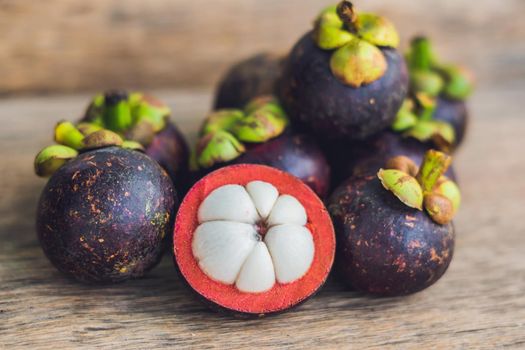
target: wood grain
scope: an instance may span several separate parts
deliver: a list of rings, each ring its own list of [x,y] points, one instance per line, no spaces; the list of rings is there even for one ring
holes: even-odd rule
[[[0,94],[95,90],[109,87],[144,88],[206,86],[213,84],[232,62],[261,51],[287,52],[300,35],[310,28],[312,20],[321,8],[336,0],[217,0],[213,1],[159,0],[48,0],[44,1],[24,0],[0,0]],[[388,16],[397,26],[405,43],[412,35],[425,33],[433,37],[440,53],[450,59],[466,63],[474,69],[480,81],[498,85],[507,85],[513,76],[525,74],[523,59],[525,24],[521,17],[525,10],[525,2],[521,0],[441,0],[400,0],[396,1],[368,0],[355,2],[363,9],[377,11]]]
[[[36,349],[89,348],[113,349],[176,348],[268,348],[291,349],[319,348],[436,349],[492,349],[525,347],[525,222],[523,218],[525,206],[525,160],[523,154],[525,125],[522,108],[512,102],[524,97],[524,86],[516,89],[479,89],[471,102],[474,119],[467,142],[456,159],[465,201],[457,220],[457,248],[450,270],[435,286],[413,296],[398,298],[372,298],[349,291],[332,279],[318,296],[293,311],[274,317],[251,321],[237,320],[211,312],[192,297],[176,277],[169,256],[145,278],[108,287],[90,287],[68,280],[50,266],[37,243],[34,230],[34,214],[37,199],[45,181],[32,175],[33,155],[50,140],[51,127],[58,118],[75,118],[84,107],[87,96],[0,99],[0,268],[0,349]],[[176,90],[157,93],[174,108],[176,121],[191,136],[211,101],[209,90]]]

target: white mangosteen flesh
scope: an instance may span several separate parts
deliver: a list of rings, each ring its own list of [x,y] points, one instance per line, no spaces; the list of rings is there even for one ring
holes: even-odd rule
[[[293,282],[304,276],[309,270],[313,260],[315,251],[313,237],[306,226],[307,218],[305,209],[295,197],[288,195],[280,195],[277,189],[272,184],[261,181],[252,181],[244,187],[239,185],[227,185],[217,188],[208,195],[201,204],[198,211],[199,225],[193,235],[192,248],[193,254],[203,272],[212,279],[218,282],[235,286],[239,291],[249,293],[261,293],[269,290],[277,283],[284,284]]]

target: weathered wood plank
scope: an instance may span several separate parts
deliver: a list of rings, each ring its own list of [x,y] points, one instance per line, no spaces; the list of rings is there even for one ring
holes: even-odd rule
[[[525,344],[525,248],[523,211],[525,207],[525,164],[523,155],[525,124],[520,107],[511,102],[523,96],[524,88],[512,90],[480,89],[472,101],[474,122],[466,145],[457,158],[465,202],[457,220],[457,250],[450,269],[441,281],[424,292],[405,298],[371,298],[346,290],[335,281],[331,280],[319,295],[295,310],[275,317],[251,321],[236,320],[210,312],[195,300],[176,277],[169,257],[144,279],[107,287],[89,287],[67,280],[50,266],[37,244],[33,224],[36,201],[44,181],[33,176],[31,163],[35,152],[49,141],[51,126],[55,120],[64,117],[74,118],[84,107],[86,96],[43,98],[19,98],[0,101],[0,261],[0,348],[37,348],[50,349],[79,347],[90,348],[265,348],[395,348],[410,349],[433,348],[523,348]],[[194,133],[199,120],[209,107],[210,95],[205,91],[176,91],[158,93],[175,109],[175,118],[185,132]],[[498,123],[492,118],[498,111]]]
[[[198,1],[170,0],[94,0],[90,1],[64,0],[33,1],[29,0],[0,0],[0,93],[70,91],[101,89],[107,86],[145,88],[203,86],[215,82],[223,71],[234,61],[262,50],[287,52],[298,37],[311,27],[311,22],[321,8],[336,0],[270,0],[260,1],[234,0]],[[434,37],[441,53],[451,59],[467,63],[475,70],[480,80],[500,85],[507,84],[517,75],[524,76],[525,68],[523,64],[525,27],[522,15],[525,11],[525,2],[518,0],[494,0],[398,1],[368,0],[355,2],[365,10],[374,10],[389,16],[398,27],[405,42],[414,34],[426,33]]]

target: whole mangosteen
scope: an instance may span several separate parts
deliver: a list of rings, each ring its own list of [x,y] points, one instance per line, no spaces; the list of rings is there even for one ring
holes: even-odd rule
[[[103,283],[118,282],[142,276],[159,262],[163,251],[163,238],[171,232],[176,201],[176,194],[169,176],[156,161],[138,151],[121,147],[134,146],[134,142],[126,143],[116,134],[107,130],[99,130],[82,139],[80,152],[66,145],[55,145],[47,147],[38,154],[35,161],[35,169],[38,175],[51,176],[41,195],[37,211],[37,234],[45,254],[56,268],[68,276],[87,283]],[[60,134],[64,139],[75,140],[74,132],[66,133],[63,125]]]
[[[218,85],[214,105],[214,109],[234,108],[243,109],[250,100],[258,96],[265,95],[273,95],[275,91],[275,84],[280,74],[284,60],[284,56],[268,53],[261,53],[234,64],[222,78]]]
[[[407,157],[395,157],[386,164],[386,169],[380,169],[377,175],[368,175],[351,177],[340,186],[331,197],[328,207],[331,214],[336,232],[337,243],[336,264],[341,280],[345,283],[363,292],[386,296],[403,295],[417,292],[435,283],[447,270],[454,252],[454,228],[451,221],[459,206],[460,196],[458,188],[453,182],[442,175],[450,163],[450,156],[430,149],[426,154],[421,169]]]
[[[435,57],[429,39],[422,37],[417,37],[412,40],[410,48],[406,55],[410,76],[410,94],[400,110],[392,126],[393,130],[401,133],[405,136],[416,138],[422,142],[433,141],[444,150],[454,151],[463,141],[468,122],[468,116],[465,100],[471,94],[473,87],[473,78],[471,73],[464,68],[456,65],[443,64]]]
[[[200,136],[191,158],[190,166],[193,171],[193,178],[197,180],[211,171],[227,165],[246,163],[268,165],[290,173],[304,181],[310,187],[321,197],[325,196],[329,190],[330,172],[328,163],[323,153],[313,138],[305,134],[295,132],[289,127],[288,118],[276,100],[270,96],[262,96],[251,101],[244,110],[234,109],[225,109],[214,111],[208,116],[201,129]]]
[[[112,90],[96,95],[88,107],[83,117],[77,126],[85,136],[101,128],[107,129],[117,133],[123,138],[140,143],[144,148],[144,152],[159,163],[169,174],[174,184],[178,186],[186,180],[188,170],[187,167],[189,155],[189,149],[183,136],[174,123],[169,120],[171,111],[167,105],[150,95],[138,92],[129,93],[125,91]]]
[[[282,76],[278,84],[278,96],[285,109],[295,123],[326,139],[362,140],[390,126],[407,93],[408,87],[408,75],[405,62],[396,49],[399,43],[399,37],[393,25],[386,19],[371,13],[358,13],[349,1],[343,1],[337,6],[332,6],[322,11],[315,23],[314,30],[305,34],[293,48],[285,64]]]

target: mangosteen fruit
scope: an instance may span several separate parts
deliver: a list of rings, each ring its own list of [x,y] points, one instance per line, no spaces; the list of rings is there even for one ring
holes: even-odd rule
[[[328,207],[332,217],[337,241],[336,266],[342,281],[355,289],[368,293],[386,296],[406,295],[420,291],[435,283],[446,271],[453,256],[455,233],[451,220],[458,209],[460,202],[460,193],[455,183],[442,175],[450,163],[450,156],[436,150],[428,150],[420,168],[407,157],[400,156],[392,159],[375,175],[353,176],[346,181],[332,194]]]
[[[175,191],[168,175],[157,162],[139,151],[123,147],[136,146],[134,142],[125,143],[119,135],[107,130],[99,130],[85,137],[70,123],[60,123],[59,138],[81,146],[77,149],[64,145],[53,145],[46,148],[37,155],[35,162],[36,173],[41,176],[51,176],[40,197],[37,212],[37,234],[44,253],[55,267],[68,276],[86,283],[105,283],[118,282],[142,276],[160,261],[163,250],[163,239],[172,229],[176,199]],[[66,128],[77,132],[65,133]]]
[[[86,135],[101,128],[107,129],[117,133],[123,138],[140,143],[144,148],[144,152],[159,163],[169,174],[174,184],[178,185],[186,180],[188,169],[189,148],[183,136],[174,123],[169,120],[171,113],[170,107],[151,95],[139,92],[130,92],[114,90],[110,90],[104,93],[96,95],[90,103],[82,119],[76,126]]]
[[[410,82],[409,95],[397,115],[392,127],[394,131],[401,133],[406,137],[413,137],[422,142],[432,141],[438,147],[443,150],[454,151],[463,141],[468,122],[466,100],[473,90],[473,76],[469,71],[462,67],[455,65],[441,63],[435,56],[429,39],[422,37],[416,37],[411,42],[410,48],[406,55],[409,70]]]
[[[218,85],[214,105],[214,109],[234,108],[242,109],[252,99],[261,95],[274,95],[275,84],[280,74],[285,57],[276,54],[268,53],[261,53],[238,62],[233,65],[222,78]]]
[[[193,171],[193,177],[195,181],[213,170],[226,165],[245,163],[268,165],[290,173],[304,181],[308,185],[320,196],[324,197],[329,189],[330,171],[328,163],[320,148],[314,139],[306,134],[297,132],[291,129],[286,115],[276,99],[270,96],[261,96],[252,100],[243,110],[235,109],[222,109],[212,112],[207,118],[202,126],[197,144],[191,156],[190,167]]]
[[[383,130],[391,125],[406,95],[408,88],[408,75],[405,62],[396,48],[399,43],[399,36],[391,22],[384,18],[372,13],[358,13],[349,1],[341,1],[338,6],[331,6],[322,11],[317,19],[313,30],[305,34],[293,48],[284,66],[282,76],[278,83],[277,95],[293,122],[325,139],[338,139],[355,140],[364,139]]]
[[[177,214],[173,238],[174,246],[174,260],[179,272],[192,290],[213,309],[224,311],[240,316],[261,316],[285,311],[308,299],[323,285],[331,269],[335,253],[335,238],[332,223],[328,213],[322,202],[312,190],[297,178],[280,170],[262,165],[239,164],[221,168],[209,174],[194,185],[184,199]]]

